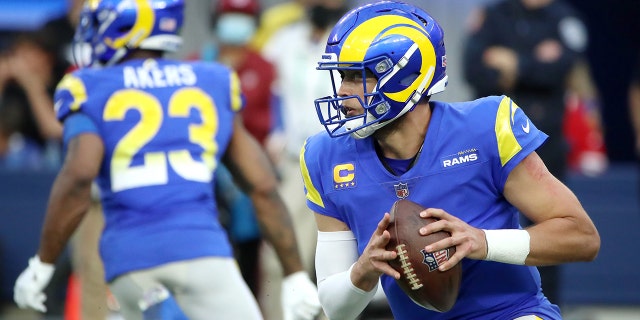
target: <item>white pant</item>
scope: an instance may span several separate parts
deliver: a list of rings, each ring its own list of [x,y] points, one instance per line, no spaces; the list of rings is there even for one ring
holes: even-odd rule
[[[236,262],[230,258],[221,258],[211,257],[171,263],[157,267],[128,273],[117,278],[110,284],[110,288],[120,305],[120,311],[126,320],[143,320],[143,313],[141,304],[158,303],[162,301],[150,301],[154,293],[156,295],[166,289],[174,298],[186,316],[191,320],[227,319],[232,320],[242,319],[255,320],[262,319],[258,305],[254,297],[242,277]]]

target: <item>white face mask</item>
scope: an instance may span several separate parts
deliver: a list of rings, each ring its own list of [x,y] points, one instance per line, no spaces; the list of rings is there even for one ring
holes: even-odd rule
[[[243,45],[249,42],[255,33],[256,27],[256,23],[254,17],[245,14],[237,13],[229,13],[221,16],[218,20],[216,26],[216,36],[219,41],[224,44]]]

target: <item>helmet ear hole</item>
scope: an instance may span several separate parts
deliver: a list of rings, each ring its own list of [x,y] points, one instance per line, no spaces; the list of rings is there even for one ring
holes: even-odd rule
[[[416,18],[422,22],[426,29],[427,26],[428,28],[428,21],[419,15],[418,15],[414,13],[413,14]]]
[[[408,86],[410,85],[419,77],[420,73],[413,73],[409,75],[408,75],[402,79],[401,78],[400,84],[403,86]]]

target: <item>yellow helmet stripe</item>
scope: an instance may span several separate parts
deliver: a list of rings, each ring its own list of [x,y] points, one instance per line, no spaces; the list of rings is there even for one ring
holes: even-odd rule
[[[109,38],[105,39],[105,43],[110,47],[114,49],[118,49],[123,47],[126,45],[132,45],[133,47],[137,47],[141,41],[147,38],[152,31],[155,21],[155,17],[153,9],[149,1],[145,0],[133,0],[137,8],[136,20],[131,30],[120,38],[112,39]]]
[[[395,101],[404,102],[410,97],[413,92],[419,89],[421,83],[428,77],[426,88],[431,81],[433,74],[428,72],[430,66],[435,66],[436,62],[436,57],[435,50],[429,40],[423,26],[408,18],[396,15],[383,15],[364,22],[350,33],[345,40],[339,57],[339,61],[363,61],[372,42],[379,38],[395,34],[407,37],[417,44],[419,53],[422,57],[423,61],[418,78],[407,88],[398,92],[392,93],[386,93],[387,97]]]
[[[102,0],[87,0],[86,4],[90,10],[95,10],[98,6],[101,1]]]

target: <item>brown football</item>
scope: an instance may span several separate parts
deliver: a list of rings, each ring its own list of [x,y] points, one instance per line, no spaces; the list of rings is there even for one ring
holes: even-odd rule
[[[445,312],[451,309],[455,303],[458,295],[461,279],[461,266],[459,262],[452,268],[443,272],[438,270],[438,266],[455,253],[455,246],[433,253],[428,253],[424,250],[425,246],[451,236],[448,232],[441,231],[424,236],[419,235],[419,228],[437,220],[429,218],[421,218],[418,214],[426,208],[414,202],[406,199],[402,199],[395,202],[390,211],[391,221],[387,229],[392,235],[386,249],[398,252],[398,257],[388,263],[402,275],[396,282],[415,303],[427,309],[440,312]]]

